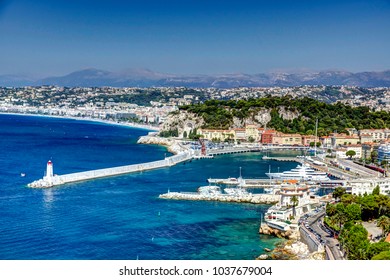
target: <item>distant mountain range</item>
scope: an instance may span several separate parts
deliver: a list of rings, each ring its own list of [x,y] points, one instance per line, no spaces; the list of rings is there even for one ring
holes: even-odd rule
[[[134,87],[169,86],[202,87],[231,88],[236,87],[265,87],[278,86],[282,87],[306,85],[339,85],[369,87],[390,87],[390,70],[379,72],[363,72],[355,73],[343,71],[327,71],[313,72],[293,73],[236,74],[212,75],[177,75],[160,73],[145,69],[131,69],[119,72],[113,72],[96,69],[84,69],[86,70],[76,71],[64,76],[54,77],[49,77],[37,80],[30,79],[24,76],[8,75],[0,75],[0,86],[28,86],[47,85],[91,87],[113,86],[114,87]]]

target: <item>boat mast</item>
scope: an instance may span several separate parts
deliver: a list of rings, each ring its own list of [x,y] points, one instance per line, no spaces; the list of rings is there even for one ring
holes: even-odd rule
[[[318,123],[318,119],[316,119],[315,133],[315,137],[314,141],[315,139],[314,144],[314,157],[316,157],[316,145],[317,135]]]

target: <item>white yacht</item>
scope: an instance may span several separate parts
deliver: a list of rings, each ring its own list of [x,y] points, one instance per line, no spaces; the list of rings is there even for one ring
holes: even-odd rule
[[[302,180],[323,181],[330,180],[327,173],[325,172],[317,171],[312,168],[308,165],[306,164],[302,164],[291,170],[278,173],[273,173],[269,172],[265,174],[272,179],[285,180]]]
[[[236,196],[246,196],[251,194],[246,190],[240,187],[236,187],[238,188],[225,188],[224,191],[226,194]]]

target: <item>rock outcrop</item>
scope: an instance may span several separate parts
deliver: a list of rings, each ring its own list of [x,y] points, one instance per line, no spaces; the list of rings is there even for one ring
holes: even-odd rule
[[[260,234],[272,235],[281,238],[291,239],[295,240],[298,239],[299,235],[299,234],[297,231],[291,230],[284,231],[277,229],[269,227],[268,225],[264,223],[265,224],[261,224],[259,231]]]
[[[155,136],[151,136],[147,135],[149,136],[141,136],[137,142],[139,144],[152,144],[166,146],[169,152],[176,154],[186,151],[186,150],[180,143],[180,142],[174,139],[170,138],[166,138]]]
[[[271,110],[269,109],[261,109],[253,116],[254,120],[258,123],[263,127],[266,127],[267,125],[271,120],[271,113],[270,115]]]
[[[280,260],[282,259],[305,260],[325,260],[325,255],[323,251],[311,252],[306,244],[300,241],[294,240],[288,240],[281,244],[274,249],[270,255],[274,259]]]
[[[278,110],[279,115],[285,120],[293,120],[299,117],[300,116],[299,112],[295,110],[293,111],[287,109],[283,106],[280,106]]]
[[[183,137],[183,133],[186,131],[187,135],[189,135],[189,131],[200,128],[204,123],[204,122],[203,118],[196,115],[192,113],[186,111],[178,110],[180,111],[176,111],[173,113],[169,114],[167,118],[162,126],[162,131],[167,131],[172,130],[177,128],[178,129],[179,137]]]

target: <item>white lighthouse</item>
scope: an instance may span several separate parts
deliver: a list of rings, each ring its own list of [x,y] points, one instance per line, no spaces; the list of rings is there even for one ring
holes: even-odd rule
[[[49,177],[53,177],[53,164],[50,159],[47,164],[46,176]]]
[[[53,180],[53,164],[50,159],[47,164],[46,175],[44,179],[50,184],[52,184]]]

